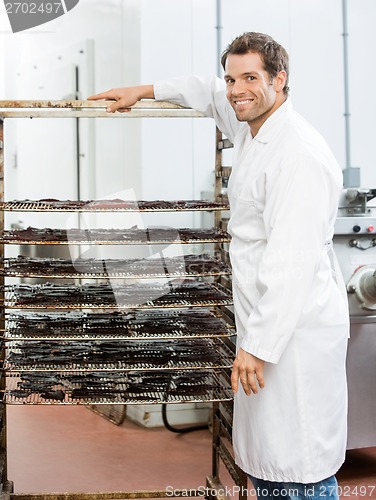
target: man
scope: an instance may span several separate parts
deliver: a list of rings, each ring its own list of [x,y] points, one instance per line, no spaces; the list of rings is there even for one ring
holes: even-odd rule
[[[142,97],[171,101],[202,111],[213,119],[234,145],[233,167],[228,188],[231,212],[228,230],[232,237],[230,249],[237,334],[237,353],[232,372],[232,386],[235,393],[233,439],[236,462],[250,477],[261,498],[337,498],[335,474],[343,462],[346,448],[347,399],[345,365],[348,333],[348,313],[345,289],[331,245],[342,179],[341,170],[322,137],[304,119],[294,112],[288,94],[288,56],[284,48],[267,35],[250,32],[237,37],[227,48],[222,57],[225,84],[217,78],[186,77],[144,86],[110,90],[91,99],[116,99],[107,111],[124,111]]]

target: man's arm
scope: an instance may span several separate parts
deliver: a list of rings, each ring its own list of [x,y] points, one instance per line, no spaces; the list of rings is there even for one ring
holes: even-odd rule
[[[107,112],[116,112],[114,111],[125,112],[130,111],[130,106],[134,105],[138,101],[144,98],[154,99],[155,98],[153,85],[141,85],[137,86],[112,89],[108,91],[88,97],[89,100],[112,100],[116,101],[107,108]]]
[[[325,308],[325,299],[319,296],[319,286],[322,294],[332,293],[329,267],[325,268],[326,243],[330,234],[335,202],[340,190],[339,177],[333,164],[329,167],[309,152],[301,151],[287,155],[280,165],[278,174],[269,186],[263,213],[263,219],[267,237],[265,249],[259,261],[255,284],[261,296],[253,308],[247,322],[246,329],[241,344],[242,349],[270,363],[278,363],[297,326],[302,325],[314,334],[314,328],[324,328],[320,325],[328,324],[328,329],[334,322],[343,320]]]
[[[122,112],[129,111],[131,106],[141,99],[146,98],[153,98],[159,101],[167,101],[197,110],[202,112],[208,117],[214,118],[217,125],[224,134],[231,140],[235,137],[240,125],[232,108],[229,104],[226,98],[224,81],[214,76],[203,77],[192,75],[191,76],[175,78],[164,81],[157,81],[150,85],[144,85],[114,89],[89,97],[90,100],[103,99],[112,99],[116,101],[107,108],[109,112],[119,111]]]

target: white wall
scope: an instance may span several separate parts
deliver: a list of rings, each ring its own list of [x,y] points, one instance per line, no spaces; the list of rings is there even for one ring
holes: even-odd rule
[[[152,82],[156,79],[191,73],[215,73],[217,64],[215,0],[81,0],[78,6],[67,15],[38,28],[17,34],[12,34],[0,8],[1,38],[4,53],[0,57],[5,68],[0,85],[6,99],[29,97],[16,95],[15,74],[19,64],[32,61],[53,50],[86,38],[94,39],[95,67],[94,90],[99,91],[118,86]],[[244,31],[266,31],[287,47],[291,60],[291,94],[295,108],[317,127],[328,141],[341,165],[345,167],[345,145],[341,0],[222,0],[222,49],[237,35]],[[138,198],[197,198],[201,191],[212,189],[213,153],[213,125],[210,120],[106,120],[96,122],[96,173],[97,196],[105,196],[123,189],[134,188]],[[369,89],[375,79],[376,68],[373,63],[376,42],[372,34],[376,18],[376,3],[372,0],[349,0],[349,59],[352,165],[362,167],[362,186],[376,186],[376,174],[372,144],[375,127],[373,120],[376,105]]]
[[[351,125],[351,157],[353,166],[361,167],[361,179],[363,187],[376,187],[376,164],[374,148],[376,132],[375,118],[376,114],[376,100],[372,97],[374,83],[376,79],[376,67],[374,63],[374,56],[376,48],[376,42],[374,34],[374,28],[376,21],[376,3],[372,0],[350,0],[349,5],[349,73]]]

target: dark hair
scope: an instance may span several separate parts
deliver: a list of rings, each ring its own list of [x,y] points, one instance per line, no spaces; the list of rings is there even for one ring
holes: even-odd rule
[[[264,64],[264,68],[272,79],[283,69],[286,73],[286,82],[283,91],[287,95],[289,91],[288,83],[289,75],[289,57],[285,48],[278,43],[270,36],[262,33],[254,32],[247,32],[235,38],[227,47],[223,53],[221,59],[222,68],[223,66],[224,70],[228,54],[245,54],[249,52],[254,52],[259,54]]]

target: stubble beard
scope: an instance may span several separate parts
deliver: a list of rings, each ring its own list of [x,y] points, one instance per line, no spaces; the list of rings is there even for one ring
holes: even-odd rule
[[[251,124],[255,124],[260,122],[261,120],[262,124],[269,116],[271,110],[273,106],[269,106],[271,107],[260,112],[257,110],[245,112],[243,115],[241,112],[237,112],[235,108],[234,109],[236,116],[238,121],[242,122],[246,122],[251,125]]]

